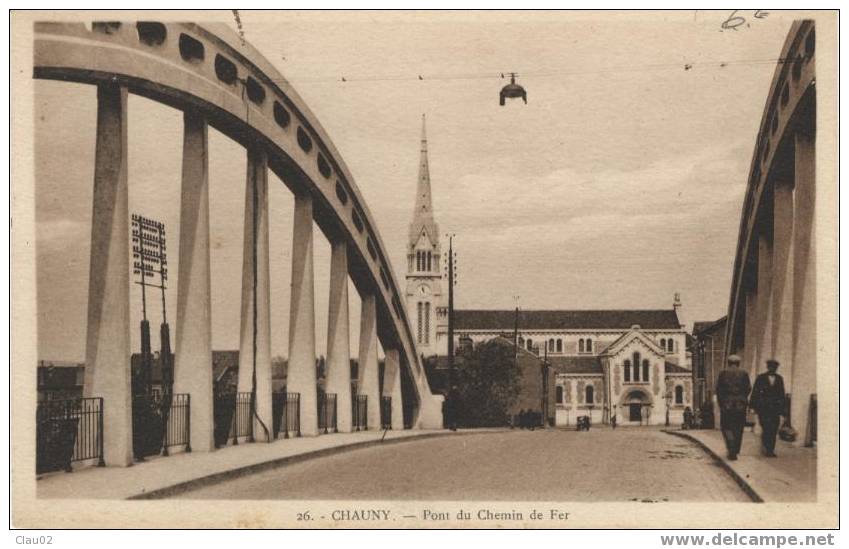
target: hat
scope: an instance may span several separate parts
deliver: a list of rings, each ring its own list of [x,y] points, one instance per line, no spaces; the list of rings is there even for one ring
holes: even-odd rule
[[[780,364],[776,359],[772,358],[771,358],[766,361],[767,367],[773,366],[777,368]]]
[[[736,354],[728,355],[727,362],[732,363],[738,363],[738,365],[741,361],[741,358],[737,355]]]

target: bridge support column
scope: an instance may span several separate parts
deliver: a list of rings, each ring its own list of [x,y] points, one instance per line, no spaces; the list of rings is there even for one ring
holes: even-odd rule
[[[248,149],[247,169],[242,287],[241,330],[238,381],[238,392],[251,392],[255,381],[256,397],[256,414],[253,419],[253,439],[260,441],[270,441],[273,437],[272,426],[270,332],[269,249],[267,159],[265,151]]]
[[[774,204],[773,215],[773,303],[772,330],[773,356],[781,365],[780,373],[784,377],[786,389],[791,387],[793,351],[793,326],[794,318],[793,295],[794,258],[793,235],[794,230],[793,207],[793,180],[785,178],[775,181],[773,189]]]
[[[331,243],[331,258],[327,350],[327,379],[326,392],[336,394],[337,416],[337,432],[352,432],[352,419],[350,359],[347,244],[344,240]]]
[[[184,115],[184,137],[183,144],[178,291],[174,384],[175,392],[190,394],[190,448],[195,451],[209,451],[214,449],[213,390],[211,326],[210,233],[208,180],[208,130],[206,120],[187,111]]]
[[[815,226],[816,173],[815,168],[815,136],[800,132],[796,135],[795,148],[794,260],[793,300],[795,313],[793,325],[794,348],[792,366],[792,386],[786,388],[792,393],[791,408],[791,420],[799,435],[796,442],[803,443],[807,433],[810,397],[817,392],[817,337]]]
[[[773,305],[772,301],[773,255],[772,218],[768,222],[767,234],[760,234],[757,239],[758,266],[757,273],[758,279],[756,336],[757,340],[755,369],[753,376],[766,371],[765,361],[771,357],[773,351],[772,332],[772,315]]]
[[[289,352],[287,376],[287,391],[300,393],[300,424],[301,434],[305,436],[314,436],[318,434],[316,359],[315,352],[315,326],[313,244],[313,206],[312,197],[307,194],[295,194],[292,259],[291,297],[289,331]]]
[[[368,429],[380,429],[380,405],[379,374],[377,350],[378,341],[376,328],[377,322],[376,299],[375,294],[366,294],[362,295],[361,314],[360,339],[358,361],[359,394],[367,396],[367,419]]]
[[[98,85],[97,94],[98,104],[89,282],[84,393],[86,397],[103,397],[103,412],[104,460],[107,465],[127,466],[133,464],[132,433],[131,376],[130,360],[131,351],[129,300],[130,296],[129,223],[127,160],[127,88],[109,84]]]
[[[744,340],[742,362],[742,368],[746,370],[752,380],[757,374],[757,348],[758,344],[757,337],[757,299],[758,287],[745,289],[744,320]]]
[[[403,430],[403,405],[401,389],[401,381],[400,360],[399,351],[395,349],[385,349],[385,356],[384,381],[383,387],[384,395],[390,397],[392,405],[390,422],[392,430]]]

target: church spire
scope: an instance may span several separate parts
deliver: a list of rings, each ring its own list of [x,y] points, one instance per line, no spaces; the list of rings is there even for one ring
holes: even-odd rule
[[[422,118],[422,127],[419,169],[415,207],[413,218],[409,231],[409,245],[414,247],[424,229],[432,244],[436,245],[438,238],[438,227],[433,217],[433,212],[427,151],[427,144],[425,116],[423,113]]]

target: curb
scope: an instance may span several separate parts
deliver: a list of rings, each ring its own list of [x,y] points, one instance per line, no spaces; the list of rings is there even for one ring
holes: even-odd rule
[[[388,439],[378,439],[351,443],[273,459],[207,475],[172,485],[127,497],[126,500],[147,500],[167,498],[203,487],[287,465],[357,449],[383,444],[392,444],[429,438],[473,434],[481,434],[480,430],[467,432],[435,432]]]
[[[661,432],[671,435],[693,442],[705,451],[728,474],[751,500],[756,503],[764,503],[763,498],[753,489],[751,485],[732,468],[729,463],[700,440],[686,433],[676,431],[664,430]]]

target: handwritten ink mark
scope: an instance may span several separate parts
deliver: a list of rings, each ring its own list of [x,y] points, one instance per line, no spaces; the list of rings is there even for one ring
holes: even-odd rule
[[[739,27],[745,25],[746,28],[751,28],[751,25],[746,18],[737,14],[742,10],[733,10],[729,16],[721,25],[720,32],[727,30],[732,30],[737,31]],[[753,17],[761,20],[766,18],[769,16],[769,12],[764,10],[754,10]]]

